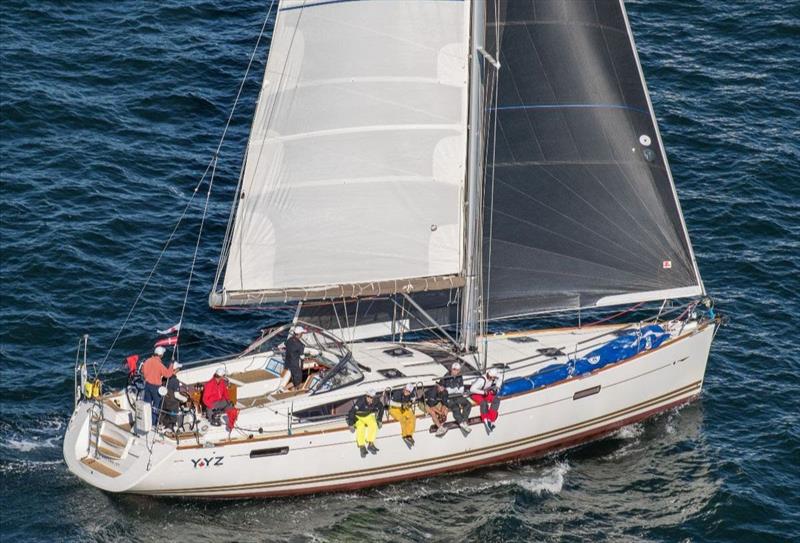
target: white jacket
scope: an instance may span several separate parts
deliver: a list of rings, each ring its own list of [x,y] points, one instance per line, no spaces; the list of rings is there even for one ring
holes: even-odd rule
[[[471,385],[469,390],[470,394],[486,395],[490,389],[494,387],[499,391],[502,385],[499,377],[493,380],[488,379],[485,375],[476,379]]]

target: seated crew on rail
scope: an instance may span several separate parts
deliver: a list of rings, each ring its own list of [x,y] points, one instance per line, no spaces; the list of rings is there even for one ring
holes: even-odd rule
[[[451,365],[449,374],[441,378],[448,394],[448,401],[447,406],[453,414],[454,419],[462,431],[465,435],[471,432],[468,422],[472,405],[470,401],[465,395],[465,391],[460,363],[455,362]]]
[[[447,432],[446,422],[449,411],[447,407],[448,399],[448,394],[442,380],[438,380],[433,387],[427,390],[424,395],[425,407],[426,412],[430,415],[434,424],[437,428],[436,437],[443,437]]]
[[[356,442],[362,458],[367,457],[367,451],[373,454],[377,454],[378,450],[374,444],[377,434],[378,429],[382,426],[382,420],[384,409],[383,403],[377,397],[377,393],[374,389],[370,389],[365,396],[358,398],[353,405],[347,415],[347,424],[356,435]]]
[[[416,417],[415,413],[416,397],[415,388],[412,383],[408,383],[401,389],[392,391],[390,395],[389,408],[389,413],[394,419],[400,423],[402,439],[409,448],[412,448],[415,444],[413,435],[415,430]]]
[[[498,394],[500,387],[499,376],[496,368],[489,368],[484,375],[478,378],[470,387],[470,397],[479,406],[480,412],[480,417],[486,429],[487,433],[491,433],[495,428],[495,423],[498,417],[498,409],[500,401]]]

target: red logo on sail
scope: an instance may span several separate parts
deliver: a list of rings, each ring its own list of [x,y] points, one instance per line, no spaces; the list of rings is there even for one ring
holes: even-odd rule
[[[665,269],[670,269],[672,268],[672,264],[671,260],[664,260],[662,263],[662,268]]]

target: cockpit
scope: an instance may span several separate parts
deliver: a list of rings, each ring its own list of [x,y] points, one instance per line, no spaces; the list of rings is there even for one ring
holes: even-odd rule
[[[338,338],[312,325],[303,324],[305,332],[300,339],[305,347],[301,360],[302,376],[302,384],[295,388],[289,384],[286,362],[286,342],[295,324],[265,330],[261,337],[245,349],[230,365],[238,368],[242,362],[247,361],[242,371],[233,371],[228,374],[232,383],[247,385],[250,378],[261,376],[267,380],[274,376],[278,382],[270,383],[270,390],[264,390],[260,395],[265,392],[276,399],[303,394],[320,394],[362,381],[365,376],[353,358],[352,354]],[[251,391],[241,390],[246,393]]]

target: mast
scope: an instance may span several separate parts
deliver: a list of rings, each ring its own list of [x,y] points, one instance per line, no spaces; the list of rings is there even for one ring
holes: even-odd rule
[[[480,274],[482,269],[481,248],[482,233],[481,228],[481,210],[482,151],[483,88],[480,50],[484,47],[485,0],[473,0],[471,4],[471,29],[470,60],[468,157],[466,195],[466,224],[463,302],[461,320],[460,343],[464,351],[473,351],[477,346],[478,313],[480,305]]]

